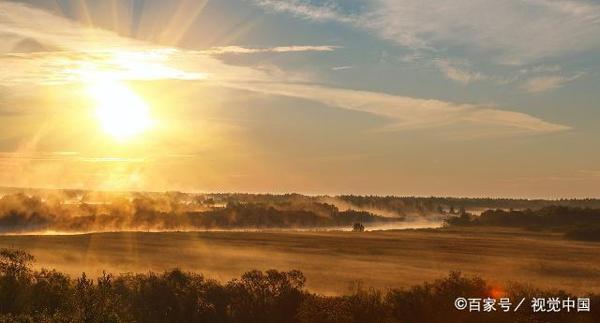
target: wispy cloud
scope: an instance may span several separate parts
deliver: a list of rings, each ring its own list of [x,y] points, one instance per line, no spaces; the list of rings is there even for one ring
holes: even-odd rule
[[[354,66],[345,65],[343,66],[337,66],[330,68],[335,71],[346,70],[354,68]]]
[[[414,49],[443,49],[449,46],[460,46],[470,54],[484,56],[496,62],[506,64],[520,64],[534,61],[547,57],[555,57],[600,48],[600,5],[589,1],[572,0],[568,1],[536,0],[508,0],[504,1],[484,0],[474,2],[469,0],[371,0],[366,2],[362,12],[349,14],[340,9],[344,2],[329,1],[324,5],[316,5],[309,1],[295,0],[254,0],[258,5],[273,11],[289,13],[306,19],[324,21],[334,21],[347,24],[373,32],[383,38]],[[556,28],[556,21],[560,21],[560,28]],[[552,35],[548,38],[548,30],[552,30]]]
[[[185,80],[203,80],[212,76],[208,71],[218,71],[218,78],[226,78],[237,74],[241,78],[261,79],[265,71],[239,68],[228,66],[210,57],[225,54],[286,53],[299,52],[331,52],[340,47],[332,45],[305,45],[262,48],[250,48],[238,46],[216,47],[205,50],[184,50],[165,47],[121,36],[109,31],[87,27],[28,5],[10,2],[0,2],[0,40],[0,65],[7,67],[0,76],[0,84],[55,84],[84,81],[107,74],[111,77],[126,80],[158,80],[162,79]]]
[[[204,51],[202,51],[203,53],[216,55],[221,54],[245,54],[268,53],[279,53],[302,52],[330,52],[335,50],[339,48],[338,46],[327,45],[313,46],[302,46],[299,45],[295,46],[285,46],[265,48],[252,48],[236,46],[214,47]]]
[[[76,82],[85,82],[95,78],[99,78],[109,74],[113,78],[124,80],[159,80],[163,79],[192,80],[199,80],[204,79],[209,75],[201,72],[189,72],[166,65],[177,54],[177,50],[168,48],[157,49],[135,48],[130,47],[118,49],[43,52],[25,53],[12,53],[0,54],[0,64],[9,66],[0,76],[0,84],[58,84]]]
[[[394,95],[368,91],[351,90],[320,85],[305,79],[300,82],[295,74],[283,71],[273,72],[268,70],[243,66],[228,65],[215,57],[214,53],[162,47],[122,37],[108,31],[85,28],[64,18],[51,15],[39,9],[19,4],[1,2],[0,7],[0,29],[14,42],[29,40],[62,50],[22,53],[6,52],[0,56],[0,65],[6,67],[0,77],[0,83],[11,86],[18,82],[42,83],[81,82],[87,77],[96,73],[109,71],[113,77],[140,80],[152,80],[171,79],[201,81],[212,86],[218,86],[314,101],[327,106],[373,114],[389,120],[388,130],[401,130],[439,128],[458,126],[466,131],[483,132],[493,132],[497,135],[520,133],[548,133],[566,130],[570,127],[545,121],[527,114],[489,107]],[[334,46],[289,46],[266,49],[250,49],[238,47],[227,47],[221,51],[245,52],[257,50],[281,52],[314,50],[331,51]],[[476,75],[456,74],[455,77],[463,82],[479,77]],[[330,17],[326,10],[334,10],[326,7],[317,17]],[[44,22],[45,29],[40,30],[40,21]]]
[[[436,66],[441,70],[448,79],[464,84],[468,84],[477,81],[481,80],[486,79],[486,76],[481,73],[468,70],[467,68],[462,66],[460,67],[453,63],[449,60],[444,59],[440,59],[435,61]]]
[[[278,12],[284,12],[312,20],[332,20],[342,22],[355,23],[357,18],[345,14],[340,11],[339,7],[332,2],[317,6],[312,4],[308,1],[296,0],[281,1],[275,0],[255,0],[256,4],[265,8]]]
[[[561,87],[568,83],[573,81],[584,75],[580,73],[573,76],[568,77],[556,75],[544,76],[535,77],[528,80],[522,85],[522,89],[530,93],[538,93],[556,89]]]
[[[92,77],[109,72],[113,77],[126,80],[188,79],[202,79],[206,77],[204,73],[188,72],[164,64],[178,51],[117,35],[112,32],[95,28],[88,28],[70,20],[24,4],[12,2],[0,2],[0,44],[0,65],[5,66],[0,77],[0,84],[51,84],[83,81],[83,77]]]
[[[229,86],[252,91],[256,91],[269,94],[299,98],[318,102],[333,107],[369,113],[387,118],[392,122],[386,129],[391,130],[404,130],[459,126],[468,131],[472,130],[471,126],[479,126],[484,125],[497,134],[534,133],[548,133],[569,130],[568,126],[551,123],[523,113],[502,110],[493,108],[467,104],[458,104],[437,100],[420,99],[374,92],[334,88],[315,85],[271,83],[230,83]]]
[[[538,65],[531,68],[531,72],[538,73],[556,73],[561,71],[562,67],[558,65]],[[527,69],[525,69],[524,72],[527,72]]]
[[[0,26],[2,41],[0,45],[0,53],[13,52],[37,52],[61,50],[76,50],[84,48],[88,51],[101,50],[109,48],[119,48],[134,44],[140,48],[154,48],[150,44],[119,36],[112,32],[100,29],[85,27],[71,20],[56,16],[50,13],[22,3],[3,1],[0,4]]]

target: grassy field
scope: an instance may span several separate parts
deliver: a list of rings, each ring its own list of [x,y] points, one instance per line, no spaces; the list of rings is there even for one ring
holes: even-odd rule
[[[577,242],[566,240],[557,233],[495,228],[461,228],[455,229],[380,231],[359,233],[345,232],[175,232],[169,233],[133,232],[74,235],[0,236],[0,246],[24,248],[37,257],[37,267],[55,268],[76,276],[82,272],[95,275],[105,270],[113,272],[135,272],[160,271],[176,267],[201,272],[209,277],[221,280],[231,279],[250,269],[300,269],[306,276],[308,289],[326,294],[345,293],[352,282],[362,280],[364,285],[378,288],[411,286],[421,282],[446,276],[450,270],[459,270],[469,274],[478,274],[490,281],[503,284],[509,281],[527,282],[540,287],[562,288],[574,292],[600,292],[600,243]]]

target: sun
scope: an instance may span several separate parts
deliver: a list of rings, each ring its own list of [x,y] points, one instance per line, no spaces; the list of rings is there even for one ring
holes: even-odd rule
[[[103,80],[92,83],[87,86],[87,91],[89,95],[95,103],[95,114],[103,130],[108,134],[119,141],[123,141],[140,134],[150,128],[154,123],[150,116],[149,106],[138,95],[125,84],[118,80]]]

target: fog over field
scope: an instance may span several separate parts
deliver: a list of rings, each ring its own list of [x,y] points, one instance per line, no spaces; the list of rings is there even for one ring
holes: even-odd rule
[[[600,278],[600,245],[595,242],[580,242],[569,239],[563,234],[579,221],[597,221],[598,217],[592,207],[598,204],[598,200],[534,200],[355,196],[324,196],[253,194],[197,194],[173,192],[102,192],[70,190],[5,189],[0,200],[0,246],[21,248],[30,252],[37,258],[36,267],[55,268],[75,276],[83,272],[98,276],[104,269],[115,273],[160,271],[176,268],[199,272],[222,281],[236,277],[250,269],[302,270],[308,278],[308,289],[330,294],[342,293],[352,284],[360,280],[367,286],[379,288],[406,287],[413,283],[437,278],[455,270],[483,276],[492,281],[525,281],[541,287],[565,288],[571,291],[597,291],[593,282]],[[352,232],[355,223],[360,223],[366,232]],[[561,223],[553,219],[561,215]]]
[[[600,201],[591,199],[581,200],[538,200],[400,197],[356,196],[311,196],[296,194],[199,194],[175,192],[119,192],[66,190],[4,189],[0,201],[0,233],[9,234],[68,234],[98,232],[137,231],[197,231],[218,230],[259,231],[264,229],[299,230],[351,230],[354,224],[361,223],[366,231],[379,230],[441,227],[446,220],[467,213],[476,215],[487,209],[538,209],[551,205],[591,207],[600,205]]]
[[[480,275],[489,281],[504,284],[510,281],[530,283],[539,287],[563,289],[576,293],[600,292],[597,282],[600,277],[600,244],[565,240],[560,234],[533,232],[518,229],[460,228],[460,229],[357,232],[190,232],[152,233],[137,232],[50,236],[0,236],[0,247],[17,247],[31,252],[37,259],[36,267],[54,268],[75,276],[83,272],[96,277],[104,270],[115,273],[156,271],[161,272],[175,267],[205,274],[209,277],[223,281],[236,277],[251,269],[301,270],[307,276],[307,289],[328,294],[339,294],[347,292],[350,285],[360,280],[365,287],[371,286],[380,289],[411,286],[417,283],[442,277],[454,270]]]

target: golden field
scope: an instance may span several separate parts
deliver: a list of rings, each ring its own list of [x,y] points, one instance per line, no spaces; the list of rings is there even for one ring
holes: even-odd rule
[[[239,232],[129,232],[70,235],[0,235],[0,246],[22,248],[32,253],[37,259],[36,266],[52,268],[74,275],[84,272],[96,276],[104,270],[116,273],[162,271],[176,267],[202,273],[211,278],[226,281],[252,269],[300,270],[307,276],[307,289],[326,294],[346,293],[350,285],[360,280],[364,286],[377,288],[408,287],[424,281],[439,278],[457,270],[469,274],[478,274],[492,283],[504,284],[510,281],[528,283],[545,288],[560,288],[575,293],[600,292],[600,286],[596,283],[600,277],[600,244],[565,240],[560,233],[527,231],[518,229],[488,228],[456,228],[362,232],[304,232],[282,231]]]

